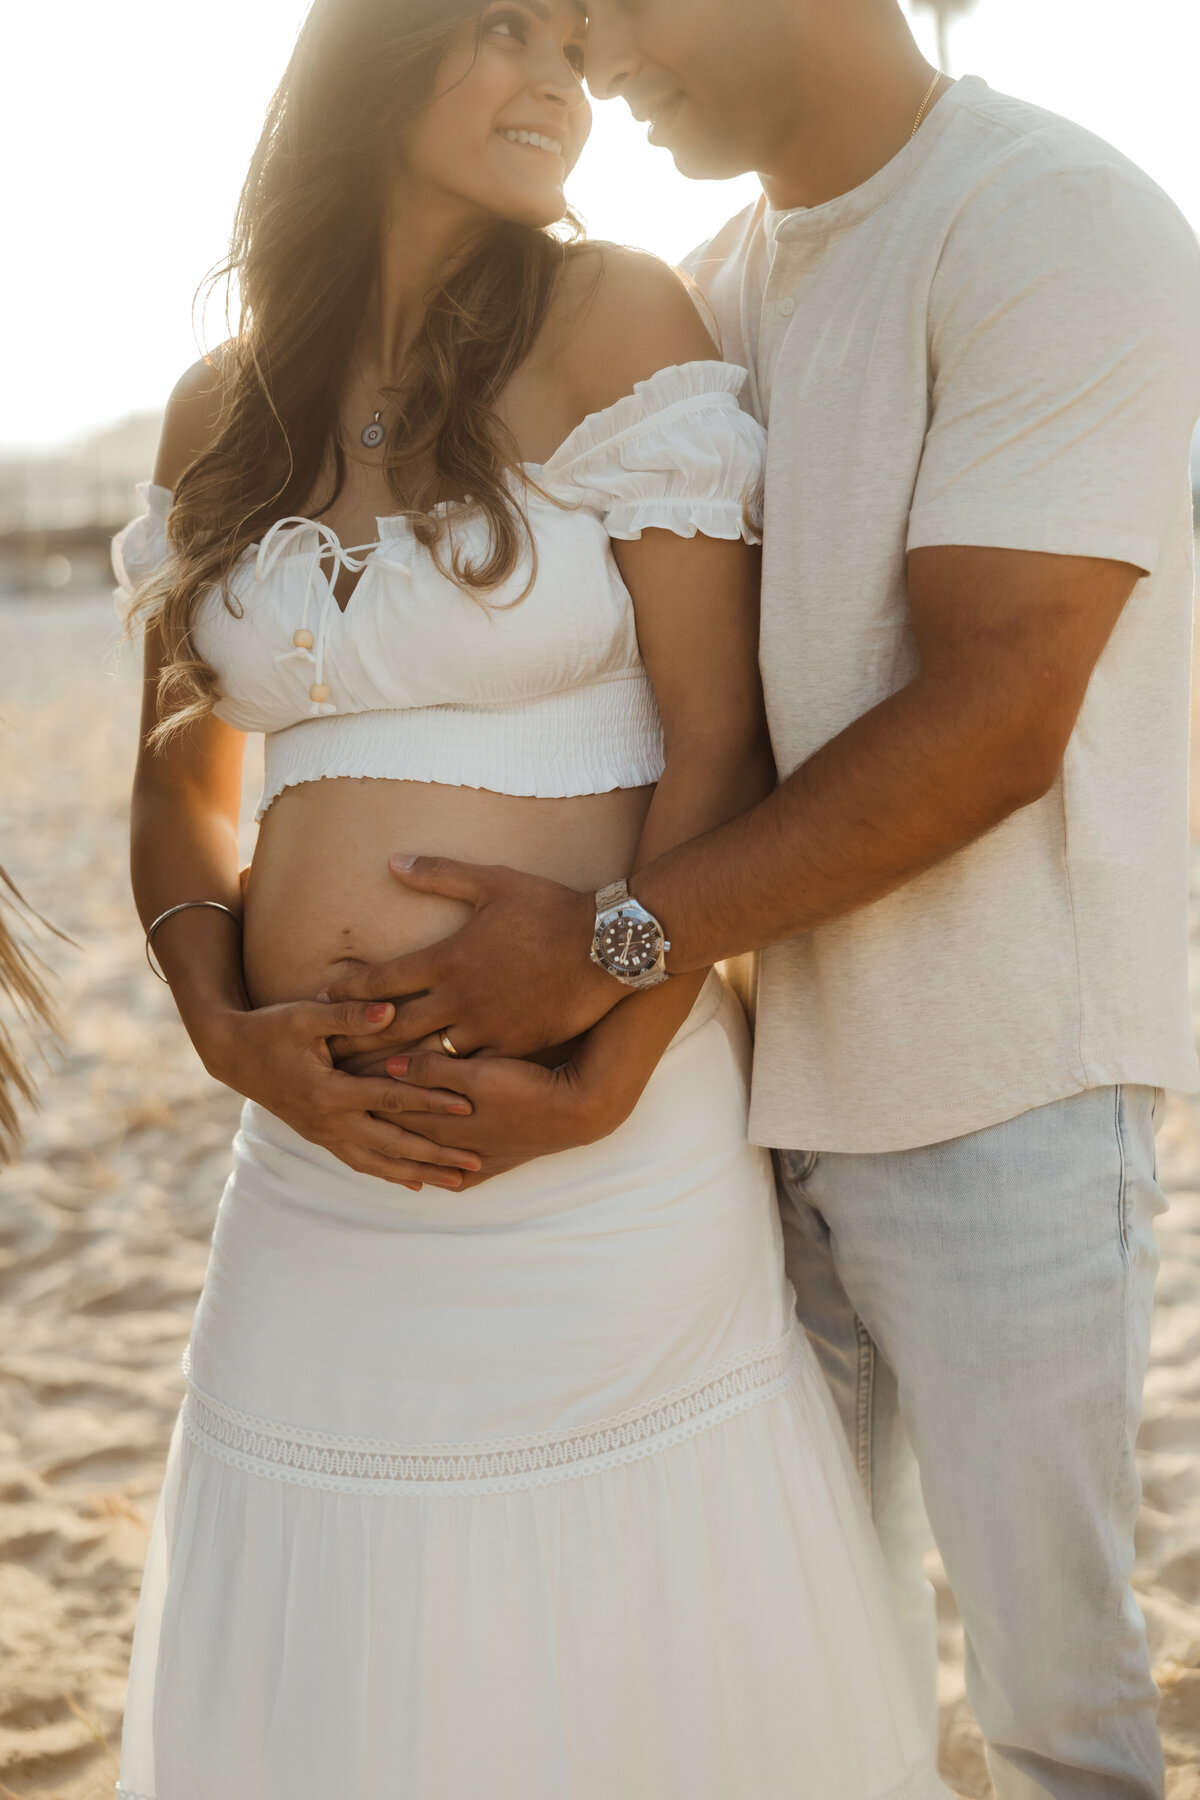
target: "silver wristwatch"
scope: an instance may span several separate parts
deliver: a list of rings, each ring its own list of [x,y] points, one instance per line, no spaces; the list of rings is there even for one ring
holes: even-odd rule
[[[671,948],[657,919],[629,895],[627,881],[621,879],[596,893],[596,921],[590,959],[627,986],[639,990],[653,987],[669,979],[664,957]]]

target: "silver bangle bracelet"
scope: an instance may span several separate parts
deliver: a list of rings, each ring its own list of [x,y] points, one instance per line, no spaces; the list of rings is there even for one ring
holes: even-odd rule
[[[226,914],[238,924],[240,929],[241,921],[234,911],[222,903],[211,900],[199,900],[180,903],[167,909],[154,919],[145,935],[145,951],[148,964],[154,974],[166,984],[167,978],[151,958],[151,947],[153,938],[160,926],[177,913],[194,908],[208,908],[221,911]]]

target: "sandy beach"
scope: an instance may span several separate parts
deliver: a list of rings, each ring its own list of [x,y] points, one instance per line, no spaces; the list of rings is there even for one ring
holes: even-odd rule
[[[132,656],[115,666],[115,619],[107,593],[0,600],[0,857],[34,904],[77,944],[49,943],[67,1036],[44,1080],[45,1110],[29,1118],[26,1154],[0,1181],[0,1795],[95,1800],[112,1792],[128,1655],[141,1568],[171,1426],[182,1394],[181,1362],[240,1102],[207,1078],[177,1021],[168,991],[148,971],[128,889],[125,826],[139,700]],[[1170,1800],[1200,1799],[1200,1102],[1171,1095],[1158,1148],[1172,1207],[1160,1226],[1162,1268],[1140,1459],[1145,1490],[1136,1575],[1160,1685]],[[946,1584],[938,1576],[942,1611],[942,1753],[947,1780],[971,1800],[991,1794],[978,1734],[963,1694],[961,1631]],[[1194,987],[1200,1005],[1200,855],[1196,856]],[[246,850],[257,769],[247,771]]]

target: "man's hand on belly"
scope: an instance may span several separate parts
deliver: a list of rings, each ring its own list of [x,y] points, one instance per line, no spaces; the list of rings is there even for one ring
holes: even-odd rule
[[[445,1028],[462,1055],[484,1048],[505,1057],[521,1057],[573,1039],[604,1017],[627,993],[620,983],[589,960],[595,919],[594,897],[546,879],[500,867],[483,867],[437,858],[391,858],[392,875],[410,888],[468,902],[475,914],[458,933],[406,957],[366,967],[328,986],[330,1000],[391,1000],[397,1010],[387,1033],[370,1039],[335,1038],[331,1047],[339,1063],[379,1049],[381,1041],[398,1050]]]

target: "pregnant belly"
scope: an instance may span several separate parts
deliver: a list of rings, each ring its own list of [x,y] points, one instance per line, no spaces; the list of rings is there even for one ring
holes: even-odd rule
[[[651,796],[651,788],[564,799],[537,799],[434,784],[368,779],[327,779],[284,790],[263,819],[246,891],[244,949],[247,988],[255,1006],[314,997],[329,981],[358,967],[419,949],[457,930],[471,914],[466,904],[409,891],[388,872],[388,856],[398,852],[444,856],[477,863],[499,863],[583,889],[594,889],[628,872]]]

